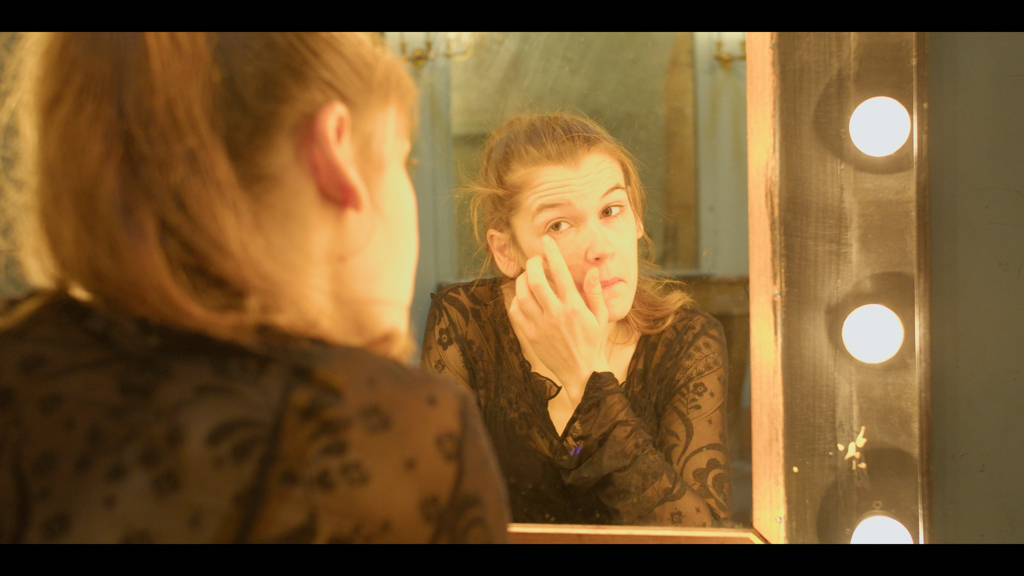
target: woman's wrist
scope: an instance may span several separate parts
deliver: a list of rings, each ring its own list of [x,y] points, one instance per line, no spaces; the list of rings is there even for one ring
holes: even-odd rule
[[[579,404],[582,399],[587,384],[594,373],[612,372],[606,360],[600,360],[595,362],[589,363],[587,367],[583,367],[570,378],[563,382],[563,388],[574,406]]]

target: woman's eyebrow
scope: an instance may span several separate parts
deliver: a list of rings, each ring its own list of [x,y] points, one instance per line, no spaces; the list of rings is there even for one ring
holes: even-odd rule
[[[552,209],[566,207],[574,207],[575,203],[565,200],[559,200],[557,201],[547,202],[541,203],[533,207],[531,211],[531,219],[534,219],[543,212]],[[616,184],[603,193],[601,197],[602,199],[606,196],[618,190],[626,190],[625,186],[621,184]]]
[[[620,184],[616,184],[609,189],[602,195],[602,199],[609,194],[617,190],[621,190],[626,191],[626,189],[624,185]]]
[[[574,203],[564,200],[541,203],[535,206],[532,210],[531,220],[535,218],[543,212],[549,210],[557,208],[575,206]]]

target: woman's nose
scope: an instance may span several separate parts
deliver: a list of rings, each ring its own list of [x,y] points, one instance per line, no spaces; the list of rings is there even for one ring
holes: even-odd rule
[[[586,260],[593,263],[602,262],[606,260],[612,256],[614,252],[614,247],[604,230],[599,227],[591,227],[587,226],[585,232],[585,252]]]

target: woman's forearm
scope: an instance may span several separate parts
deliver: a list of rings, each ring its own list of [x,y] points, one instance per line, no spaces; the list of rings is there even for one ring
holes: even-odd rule
[[[716,513],[707,502],[707,494],[700,494],[684,480],[680,467],[675,466],[655,444],[611,373],[594,374],[589,382],[582,402],[570,419],[556,447],[555,460],[562,469],[563,479],[569,484],[596,489],[603,502],[612,510],[617,522],[625,524],[643,524],[709,526],[715,523]]]

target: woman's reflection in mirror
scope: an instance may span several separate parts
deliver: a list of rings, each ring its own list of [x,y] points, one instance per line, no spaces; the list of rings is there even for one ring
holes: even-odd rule
[[[652,276],[648,256],[651,246],[643,228],[644,192],[631,154],[594,121],[561,113],[517,117],[493,131],[486,144],[478,177],[468,189],[475,233],[493,278],[448,286],[433,297],[423,346],[422,367],[453,377],[475,394],[508,482],[513,516],[516,522],[598,523],[712,527],[728,520],[731,488],[725,417],[727,382],[726,344],[718,321],[698,311],[674,282]]]

